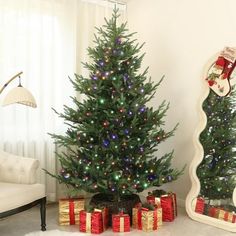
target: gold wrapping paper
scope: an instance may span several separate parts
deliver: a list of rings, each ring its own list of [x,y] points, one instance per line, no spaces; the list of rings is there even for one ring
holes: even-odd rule
[[[59,217],[59,224],[62,225],[70,225],[70,218],[69,214],[60,214]],[[79,225],[79,214],[75,214],[75,224],[78,225]]]
[[[61,214],[65,214],[63,213],[69,214],[69,199],[63,199],[59,200],[59,213]],[[74,199],[74,213],[77,214],[80,212],[78,211],[84,210],[85,200],[83,199]]]
[[[138,226],[138,210],[140,209],[136,208],[133,208],[132,211],[132,224],[133,228],[136,228],[137,230]]]
[[[161,200],[160,197],[155,197],[155,204],[159,206],[161,204]]]
[[[158,225],[157,223],[158,227],[159,227],[163,225],[162,218],[162,208],[158,208],[157,211],[157,217]]]
[[[124,217],[120,217],[120,232],[124,232]]]
[[[153,217],[153,211],[142,211],[142,230],[146,232],[150,232],[153,231],[154,218]]]
[[[91,221],[92,213],[86,213],[86,231],[87,233],[91,233]]]
[[[69,203],[70,199],[60,199],[59,202],[59,225],[70,225],[70,210]],[[77,199],[73,199],[74,206],[75,224],[78,225],[79,225],[79,212],[82,210],[84,210],[85,201],[83,198],[79,198]]]
[[[217,218],[221,220],[224,220],[229,222],[233,222],[233,218],[234,214],[230,212],[226,212],[226,211],[221,209],[217,209],[216,215],[216,219]]]
[[[216,212],[215,217],[221,220],[224,220],[225,211],[221,209],[217,209]]]

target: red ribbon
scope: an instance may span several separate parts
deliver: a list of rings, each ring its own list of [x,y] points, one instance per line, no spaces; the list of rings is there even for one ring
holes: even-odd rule
[[[138,229],[140,229],[141,231],[142,227],[142,213],[141,209],[138,209],[137,215],[138,225]]]
[[[153,213],[154,220],[153,225],[153,230],[157,230],[157,221],[158,223],[157,214],[157,209],[155,209]]]
[[[69,201],[69,213],[70,221],[70,225],[74,225],[75,223],[75,219],[74,206],[74,202],[71,198]]]

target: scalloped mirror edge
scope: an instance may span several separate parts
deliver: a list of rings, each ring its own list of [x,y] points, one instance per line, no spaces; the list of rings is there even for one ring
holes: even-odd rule
[[[219,219],[210,217],[206,215],[200,214],[194,211],[192,206],[193,202],[197,197],[200,191],[200,183],[196,174],[197,168],[203,159],[204,153],[203,148],[199,140],[200,135],[206,126],[207,122],[207,118],[205,113],[202,108],[203,103],[209,94],[210,90],[209,85],[208,87],[206,82],[201,96],[198,103],[199,119],[199,123],[194,133],[193,138],[193,142],[195,150],[195,154],[189,168],[189,173],[191,181],[191,188],[186,198],[185,206],[187,213],[189,217],[196,221],[214,226],[232,232],[236,232],[236,223],[229,222],[220,220]],[[203,84],[205,79],[202,79],[207,77],[209,70],[215,62],[221,52],[218,52],[208,60],[204,67],[201,78]],[[236,207],[236,187],[233,193],[233,202]]]

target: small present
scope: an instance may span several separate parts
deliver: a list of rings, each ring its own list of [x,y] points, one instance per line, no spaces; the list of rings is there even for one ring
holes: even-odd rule
[[[132,218],[133,228],[134,228],[148,232],[155,230],[162,225],[162,209],[160,206],[151,204],[149,203],[143,205],[143,206],[139,203],[133,208],[132,213]]]
[[[177,207],[176,194],[171,192],[168,193],[163,190],[161,190],[157,189],[150,193],[149,192],[149,196],[147,196],[147,202],[154,204],[158,206],[161,205],[162,211],[162,220],[166,222],[168,222],[172,221],[176,218],[177,214]]]
[[[236,221],[236,215],[234,213],[226,211],[222,209],[217,209],[215,215],[215,217],[221,220],[223,220],[229,222],[235,223]]]
[[[123,214],[125,213],[121,212],[118,214],[113,214],[112,217],[112,226],[113,232],[129,232],[130,230],[130,216],[127,214]]]
[[[162,224],[162,208],[158,208],[158,206],[152,205],[145,205],[141,210],[141,218],[142,216],[141,222],[142,230],[146,232],[150,232],[158,229]]]
[[[109,215],[108,208],[106,207],[99,207],[101,208],[96,208],[95,207],[94,212],[100,212],[102,213],[103,229],[104,230],[106,230],[108,228],[109,220]]]
[[[217,215],[219,211],[218,212],[219,209],[213,206],[210,206],[208,212],[208,216],[216,218],[218,218],[218,215]]]
[[[84,209],[85,201],[85,199],[83,198],[70,198],[68,199],[60,199],[59,202],[59,224],[62,225],[79,225],[79,212]]]
[[[195,208],[195,212],[201,214],[205,213],[204,212],[205,202],[204,198],[198,197],[196,200]]]
[[[102,233],[104,231],[103,226],[102,212],[86,212],[85,210],[81,210],[79,214],[80,223],[79,228],[80,232],[82,232],[98,234]]]
[[[162,220],[165,222],[170,222],[174,220],[177,216],[177,207],[176,194],[174,193],[169,193],[165,195],[163,195],[162,194],[161,199],[162,215],[163,213],[162,218],[163,216]]]

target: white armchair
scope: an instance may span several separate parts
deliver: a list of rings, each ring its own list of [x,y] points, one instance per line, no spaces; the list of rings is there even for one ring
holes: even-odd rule
[[[46,204],[45,185],[36,183],[36,171],[39,166],[39,161],[31,158],[27,158],[18,156],[1,151],[0,152],[0,219],[20,212],[28,209],[36,205],[40,204],[41,224],[41,230],[44,231],[46,230],[46,210],[45,206]]]

